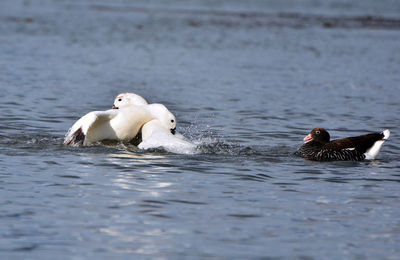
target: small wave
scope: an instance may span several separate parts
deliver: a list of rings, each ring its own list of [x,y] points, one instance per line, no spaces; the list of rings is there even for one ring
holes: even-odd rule
[[[59,146],[63,142],[63,137],[50,135],[51,134],[16,134],[14,135],[6,135],[8,136],[2,135],[0,137],[0,145],[7,148],[32,149],[41,149],[52,146]]]
[[[204,137],[194,142],[198,144],[198,149],[201,154],[216,155],[227,155],[235,157],[245,157],[262,158],[265,160],[272,161],[275,159],[282,157],[290,157],[294,154],[295,148],[283,145],[268,146],[268,145],[249,146],[245,146],[225,141],[217,137]]]
[[[22,151],[20,152],[43,150],[68,150],[66,151],[77,150],[92,153],[126,152],[135,153],[174,154],[185,154],[192,155],[196,154],[209,155],[220,155],[232,157],[249,157],[262,158],[266,160],[273,160],[279,157],[285,157],[292,156],[295,149],[291,147],[281,145],[275,146],[245,146],[226,141],[221,137],[216,136],[209,132],[203,133],[198,136],[192,132],[189,136],[188,140],[192,143],[196,145],[196,149],[189,151],[186,150],[182,151],[178,148],[174,150],[158,147],[145,150],[138,149],[136,143],[129,143],[106,140],[90,146],[80,147],[67,147],[63,145],[63,136],[56,136],[44,133],[17,134],[13,135],[0,135],[0,145],[6,149],[12,149]]]

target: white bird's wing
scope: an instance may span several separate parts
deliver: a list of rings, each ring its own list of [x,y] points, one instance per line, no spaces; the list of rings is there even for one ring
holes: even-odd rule
[[[94,111],[87,114],[79,119],[69,130],[64,140],[64,144],[67,145],[77,146],[85,144],[86,135],[90,134],[90,130],[103,123],[111,120],[118,114],[118,110],[112,110],[100,111]]]

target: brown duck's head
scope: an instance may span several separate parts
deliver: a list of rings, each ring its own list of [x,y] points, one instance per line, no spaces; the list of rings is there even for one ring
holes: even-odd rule
[[[329,142],[330,140],[330,136],[328,132],[323,128],[313,128],[310,133],[303,139],[305,143],[312,141],[313,141],[324,144]]]

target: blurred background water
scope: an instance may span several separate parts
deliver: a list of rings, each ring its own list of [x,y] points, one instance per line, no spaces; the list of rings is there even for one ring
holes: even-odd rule
[[[255,1],[203,1],[1,0],[0,8],[0,259],[242,259],[400,259],[400,173],[399,169],[400,75],[400,2],[396,0],[372,1],[319,0]],[[183,155],[168,153],[162,150],[144,151],[121,144],[71,148],[62,146],[64,134],[78,118],[90,111],[109,109],[116,95],[122,92],[136,92],[152,102],[164,103],[178,118],[178,131],[194,142],[200,143],[200,155]],[[321,163],[308,161],[291,155],[302,143],[302,138],[314,127],[326,127],[334,138],[390,129],[393,135],[384,145],[378,159],[370,162],[341,162]]]

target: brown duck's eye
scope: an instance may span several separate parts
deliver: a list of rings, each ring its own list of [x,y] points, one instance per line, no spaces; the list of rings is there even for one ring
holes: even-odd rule
[[[121,97],[120,99],[119,97],[118,101],[122,101]]]
[[[176,122],[172,119],[171,118],[171,123],[172,123]]]
[[[320,131],[316,131],[316,134],[320,134]]]

